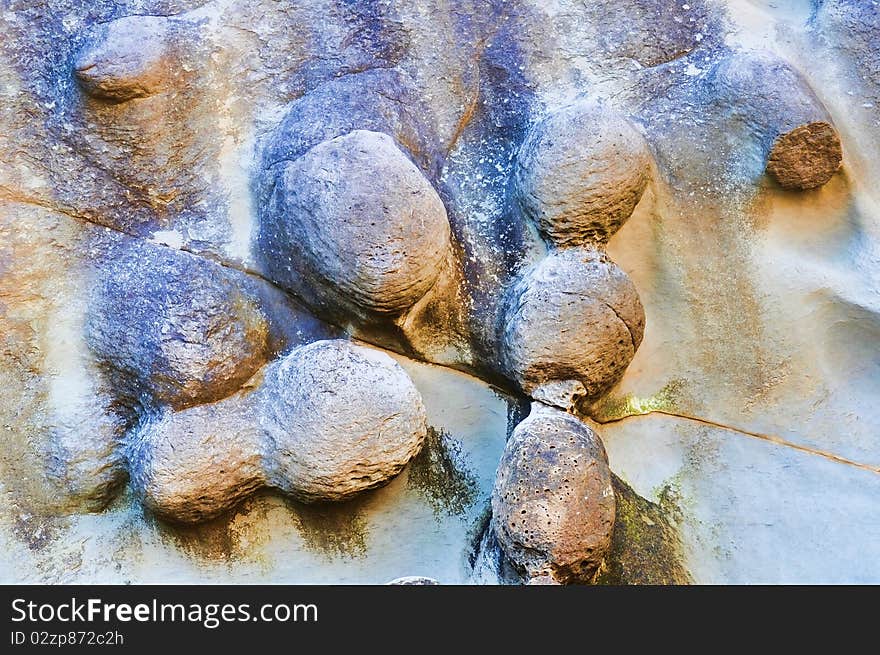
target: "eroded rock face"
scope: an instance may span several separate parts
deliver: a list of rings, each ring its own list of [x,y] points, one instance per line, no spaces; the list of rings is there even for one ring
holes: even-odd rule
[[[450,231],[443,203],[423,174],[396,146],[390,136],[362,129],[317,145],[296,160],[286,164],[276,180],[276,186],[261,227],[261,243],[273,280],[309,299],[319,310],[335,316],[349,312],[392,317],[406,311],[427,293],[440,274],[450,247]]]
[[[267,170],[282,162],[293,161],[321,142],[340,137],[357,130],[366,130],[387,134],[431,179],[437,175],[441,149],[429,123],[424,120],[426,111],[411,82],[399,70],[382,68],[348,75],[325,82],[295,102],[272,135],[266,148],[263,165]]]
[[[81,51],[74,62],[75,77],[84,90],[93,97],[111,102],[120,102],[154,95],[171,85],[172,68],[175,64],[169,41],[170,22],[167,18],[151,16],[125,17],[105,25],[92,44]]]
[[[123,247],[101,272],[93,294],[85,330],[88,344],[99,360],[105,363],[117,378],[120,390],[136,399],[143,393],[153,402],[179,408],[217,400],[235,392],[268,358],[268,322],[258,298],[224,274],[223,269],[202,259],[162,248]]]
[[[424,403],[408,375],[387,354],[340,340],[321,340],[295,350],[272,363],[244,390],[224,400],[149,419],[138,430],[130,452],[133,485],[148,507],[167,520],[190,523],[218,516],[261,487],[275,488],[304,502],[341,501],[393,479],[421,447],[427,431]]]
[[[374,3],[170,0],[17,2],[0,14],[0,197],[9,201],[0,228],[0,319],[3,428],[10,432],[0,483],[16,490],[16,521],[35,497],[58,495],[57,507],[99,509],[111,501],[129,469],[134,488],[154,513],[192,523],[215,516],[262,486],[307,500],[341,500],[393,477],[420,444],[420,398],[387,358],[340,343],[307,346],[318,338],[355,336],[403,353],[467,371],[564,410],[599,399],[622,378],[643,337],[645,317],[634,285],[604,253],[606,248],[637,283],[652,314],[652,343],[621,389],[689,388],[688,410],[763,432],[801,426],[812,445],[873,427],[843,395],[872,397],[877,326],[875,200],[878,8],[853,0],[814,2],[809,26],[768,20],[778,3],[651,0],[528,0],[484,6],[456,0]],[[533,583],[589,580],[599,551],[577,537],[598,533],[558,509],[562,497],[546,492],[564,533],[545,535],[539,560],[519,545],[541,531],[510,537],[508,545]],[[538,497],[549,487],[526,466],[556,457],[556,426],[582,436],[582,450],[599,463],[588,427],[540,406],[520,430],[504,466]],[[788,52],[788,37],[808,30],[819,57]],[[754,10],[778,35],[733,29]],[[692,481],[720,460],[688,449]],[[808,204],[820,194],[781,194],[765,173],[793,191],[829,184],[818,208]],[[69,225],[110,227],[100,238],[84,237]],[[617,403],[617,407],[656,408],[659,397]],[[742,490],[733,446],[730,488]],[[838,179],[843,140],[851,163]],[[118,260],[105,246],[125,241]],[[98,271],[95,293],[84,270]]]
[[[504,353],[507,368],[525,391],[555,405],[567,408],[579,400],[596,400],[620,379],[643,338],[645,323],[644,311],[634,286],[624,272],[598,250],[571,248],[552,252],[524,275],[510,292],[502,326]]]
[[[589,243],[605,243],[631,215],[649,180],[651,160],[645,139],[627,119],[602,103],[585,100],[550,115],[533,127],[517,156],[515,193],[523,212],[534,221],[541,232],[550,242],[558,246],[583,245]]]
[[[536,583],[557,582],[590,582],[601,565],[610,546],[615,517],[615,502],[605,450],[598,436],[581,421],[561,411],[533,402],[531,414],[513,431],[499,465],[492,500],[493,521],[498,542],[511,561]]]

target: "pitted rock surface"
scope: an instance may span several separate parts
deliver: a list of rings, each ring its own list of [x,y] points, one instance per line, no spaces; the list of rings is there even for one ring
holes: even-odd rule
[[[541,584],[548,578],[560,583],[591,581],[601,565],[610,546],[615,517],[615,502],[605,450],[598,436],[580,420],[566,413],[534,403],[529,416],[513,431],[499,465],[492,499],[493,519],[497,538],[508,557],[530,578]]]

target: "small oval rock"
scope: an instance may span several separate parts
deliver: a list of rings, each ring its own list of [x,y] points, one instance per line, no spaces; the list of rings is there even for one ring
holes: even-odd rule
[[[513,564],[537,584],[583,582],[591,582],[609,550],[615,518],[615,501],[606,454],[598,435],[580,420],[564,412],[533,402],[531,414],[517,426],[507,444],[499,464],[492,496],[493,523],[499,544]]]

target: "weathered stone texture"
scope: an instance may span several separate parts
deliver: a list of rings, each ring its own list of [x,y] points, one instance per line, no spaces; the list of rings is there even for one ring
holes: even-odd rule
[[[615,502],[605,450],[598,436],[580,420],[566,413],[535,403],[529,416],[514,430],[499,464],[492,500],[493,520],[498,541],[507,556],[530,578],[548,577],[557,582],[591,582],[609,550],[615,517]]]

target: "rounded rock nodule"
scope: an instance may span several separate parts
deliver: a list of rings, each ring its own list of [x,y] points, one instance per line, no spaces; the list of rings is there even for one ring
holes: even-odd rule
[[[169,60],[170,20],[165,17],[143,16],[131,16],[118,19],[102,26],[101,33],[95,41],[80,52],[74,62],[73,73],[81,88],[92,97],[116,103],[149,96],[159,93],[169,85],[169,70],[174,69]]]
[[[220,401],[175,412],[167,411],[144,423],[132,440],[129,451],[132,486],[149,509],[169,521],[193,523],[216,517],[262,487],[274,488],[303,502],[341,501],[384,484],[397,475],[422,446],[427,433],[426,412],[420,395],[406,372],[388,354],[341,340],[324,340],[301,347],[266,367],[256,385]]]
[[[642,341],[645,325],[644,310],[634,285],[627,275],[602,252],[590,249],[570,248],[551,252],[529,271],[510,289],[503,315],[502,354],[507,371],[528,395],[567,409],[580,400],[595,401],[620,380]],[[566,392],[573,397],[561,398]]]
[[[131,485],[145,506],[163,519],[183,523],[195,523],[213,518],[228,510],[265,485],[264,452],[259,426],[245,397],[234,396],[218,402],[194,407],[177,412],[166,412],[146,422],[137,432],[130,446],[129,458]]]
[[[567,413],[533,402],[531,414],[516,427],[506,446],[498,467],[491,501],[495,534],[506,557],[535,584],[592,582],[610,548],[616,508],[610,472],[604,447],[597,434],[581,421]]]
[[[444,205],[429,181],[386,134],[361,129],[319,144],[280,169],[269,205],[261,223],[261,245],[271,275],[277,283],[297,293],[307,284],[306,297],[313,296],[328,309],[340,312],[349,306],[371,315],[397,316],[409,309],[428,292],[440,275],[450,248],[450,229]]]
[[[220,399],[233,393],[268,360],[268,321],[260,306],[260,301],[225,276],[222,267],[194,256],[164,249],[139,247],[126,248],[102,270],[100,280],[92,297],[86,328],[86,341],[100,362],[108,366],[119,379],[119,388],[132,395],[148,395],[153,402],[179,409]]]
[[[838,134],[833,126],[823,121],[816,121],[799,126],[777,137],[772,146],[767,163],[767,171],[784,189],[801,190],[813,189],[826,184],[841,166],[843,157],[842,145]]]
[[[632,214],[648,183],[651,169],[651,156],[645,139],[627,118],[598,102],[584,101],[551,114],[534,126],[519,150],[515,172],[514,193],[519,205],[549,242],[562,247],[607,242]]]
[[[421,396],[411,379],[401,366],[385,353],[340,340],[318,341],[295,351],[270,366],[260,391],[259,414],[275,451],[267,473],[270,484],[304,502],[345,500],[363,491],[383,485],[397,475],[422,446],[427,433],[427,418]]]

